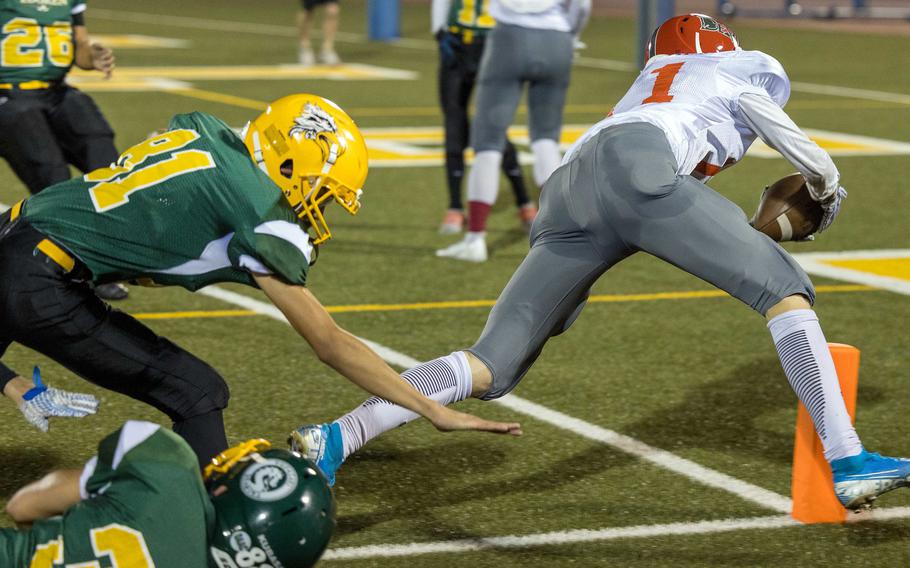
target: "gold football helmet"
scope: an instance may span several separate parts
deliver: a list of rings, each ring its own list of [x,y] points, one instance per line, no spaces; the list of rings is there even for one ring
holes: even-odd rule
[[[254,161],[280,188],[299,218],[306,220],[313,231],[312,243],[317,246],[333,236],[322,212],[332,198],[353,216],[358,212],[360,205],[359,199],[368,169],[367,149],[362,135],[353,120],[333,102],[313,94],[296,94],[284,97],[271,103],[264,113],[246,125],[241,135]]]

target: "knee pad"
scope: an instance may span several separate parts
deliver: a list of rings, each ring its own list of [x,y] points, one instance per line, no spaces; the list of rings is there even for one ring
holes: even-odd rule
[[[171,388],[170,392],[166,393],[161,402],[167,407],[166,411],[174,421],[183,420],[226,408],[230,397],[230,392],[227,383],[216,370],[206,363],[189,354],[184,352],[178,375],[173,375],[166,380]]]

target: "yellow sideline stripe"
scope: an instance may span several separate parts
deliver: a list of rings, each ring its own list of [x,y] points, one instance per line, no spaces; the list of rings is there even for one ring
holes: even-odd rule
[[[492,307],[496,300],[465,300],[398,304],[369,304],[326,306],[326,310],[331,313],[356,313],[386,311],[430,310]],[[622,294],[594,295],[589,298],[589,303],[612,303],[713,298],[720,298],[728,296],[725,292],[717,290],[706,290],[704,291],[686,291],[640,294]],[[135,318],[152,320],[202,318],[243,317],[258,315],[254,312],[246,310],[219,310],[217,311],[195,311],[140,313],[132,314]],[[823,285],[816,288],[818,293],[864,292],[878,289],[864,285]]]
[[[167,89],[166,92],[191,98],[261,111],[267,107],[268,102],[192,87]],[[418,107],[353,107],[345,110],[353,116],[358,117],[421,116],[438,116],[441,111],[437,106],[420,106]],[[807,101],[791,101],[787,106],[809,109],[846,108],[855,109],[859,103],[852,101],[843,102],[837,101],[811,100]],[[595,104],[567,104],[564,109],[564,113],[595,114],[606,114],[610,110],[609,105]],[[862,106],[865,108],[904,108],[903,106],[877,102]],[[527,113],[527,105],[520,105],[517,111],[520,115]]]
[[[241,317],[259,315],[255,312],[247,310],[201,310],[199,311],[156,312],[148,313],[135,313],[130,315],[138,319],[153,320],[175,319],[208,318]]]
[[[262,111],[266,109],[269,103],[248,98],[231,95],[200,89],[189,87],[184,88],[168,89],[166,92],[206,101],[222,103],[223,104]]]
[[[268,106],[268,102],[238,96],[230,95],[208,90],[191,87],[183,88],[168,88],[166,92],[197,99],[221,103],[234,106],[262,111]],[[376,116],[384,117],[391,116],[438,116],[441,112],[440,108],[435,106],[422,106],[418,107],[353,107],[344,110],[354,117]],[[609,105],[592,104],[565,105],[564,112],[569,113],[592,113],[605,115],[610,110]],[[519,105],[518,113],[527,113],[527,105]]]

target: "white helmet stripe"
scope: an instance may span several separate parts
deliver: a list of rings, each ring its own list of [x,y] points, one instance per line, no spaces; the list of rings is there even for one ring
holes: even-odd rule
[[[703,53],[702,48],[700,44],[700,33],[696,31],[695,36],[695,43],[696,53]]]
[[[268,171],[266,166],[262,152],[260,140],[258,131],[254,130],[252,134],[253,150],[254,148],[253,156],[258,166],[262,171],[268,175]]]
[[[338,143],[333,143],[330,148],[329,156],[324,164],[321,173],[327,175],[334,165],[337,159],[338,155]]]

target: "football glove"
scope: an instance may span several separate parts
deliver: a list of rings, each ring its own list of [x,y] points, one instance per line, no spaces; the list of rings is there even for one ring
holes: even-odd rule
[[[67,417],[80,418],[96,412],[99,403],[95,397],[87,394],[73,393],[49,387],[42,382],[39,368],[35,367],[33,373],[33,382],[35,386],[23,395],[23,401],[19,407],[25,418],[28,422],[43,432],[47,432],[49,428],[48,417]]]
[[[838,186],[837,191],[830,197],[821,203],[824,212],[817,232],[820,233],[827,229],[832,224],[839,213],[842,202],[848,196],[847,192],[842,186]]]

